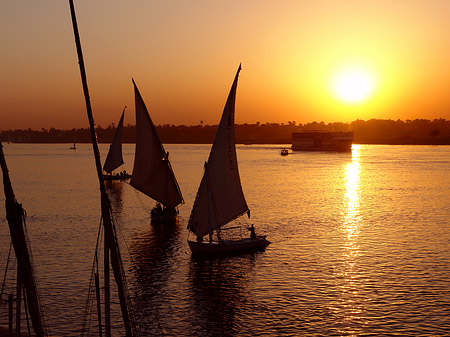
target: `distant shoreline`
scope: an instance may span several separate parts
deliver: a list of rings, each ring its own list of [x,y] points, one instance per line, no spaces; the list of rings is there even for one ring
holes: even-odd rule
[[[421,119],[401,121],[372,119],[367,121],[359,120],[349,123],[333,123],[315,122],[297,125],[294,120],[287,123],[275,123],[235,124],[234,132],[237,144],[291,144],[292,134],[296,132],[309,131],[346,132],[353,132],[353,143],[357,144],[402,145],[450,145],[450,121],[443,119],[426,120]],[[38,130],[14,130],[0,131],[0,141],[4,142],[25,143],[90,143],[90,133],[88,128],[67,130],[60,130],[51,128]],[[217,125],[166,125],[155,126],[162,143],[169,144],[212,144],[217,130]],[[111,143],[116,129],[112,123],[107,128],[97,127],[96,132],[99,143]],[[136,125],[125,125],[122,131],[122,143],[134,143],[136,136]]]
[[[450,142],[421,142],[417,141],[417,142],[363,142],[353,142],[354,145],[432,145],[441,146],[450,145]],[[249,145],[247,146],[256,145],[287,145],[291,146],[291,142],[256,142],[250,143],[236,142],[237,145]],[[21,144],[73,144],[73,142],[32,142],[26,141],[20,142],[10,142],[2,141],[2,143]],[[200,143],[186,142],[163,142],[163,144],[168,144],[203,145],[210,145],[213,143],[205,142]],[[76,144],[92,144],[89,142],[76,142]],[[136,144],[133,142],[125,142],[122,144]],[[99,142],[99,144],[109,144],[109,142]]]

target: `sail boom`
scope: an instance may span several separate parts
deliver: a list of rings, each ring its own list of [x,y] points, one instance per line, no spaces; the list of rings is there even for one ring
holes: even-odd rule
[[[234,217],[223,223],[219,224],[217,224],[217,228],[221,228],[225,226],[233,221],[237,219],[246,213],[248,213],[249,210],[247,208],[247,210]]]
[[[146,189],[136,185],[132,184],[131,180],[129,184],[135,189],[141,193],[142,193],[152,199],[153,199],[158,202],[165,206],[168,206],[174,208],[182,204],[184,204],[184,200],[181,201],[181,202],[174,204],[175,203],[170,203],[166,200],[162,198],[160,198],[158,197],[160,196],[147,193]]]

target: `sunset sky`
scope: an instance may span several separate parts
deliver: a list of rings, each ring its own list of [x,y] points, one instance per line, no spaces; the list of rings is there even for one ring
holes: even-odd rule
[[[359,119],[383,119],[450,118],[450,0],[379,0],[375,1],[287,0],[208,1],[192,0],[108,0],[88,1],[74,0],[78,21],[95,121],[102,126],[117,124],[124,105],[128,106],[124,124],[134,124],[134,102],[132,77],[136,82],[155,124],[217,124],[238,65],[242,63],[237,95],[236,110],[236,123],[277,122],[347,122]],[[68,3],[62,0],[37,1],[2,1],[0,13],[1,54],[0,130],[24,128],[40,129],[52,127],[66,129],[88,127]]]

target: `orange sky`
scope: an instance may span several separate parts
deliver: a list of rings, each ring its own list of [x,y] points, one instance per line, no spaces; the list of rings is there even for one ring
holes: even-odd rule
[[[309,1],[305,0],[191,1],[177,0],[75,1],[95,121],[99,125],[117,124],[124,105],[128,106],[125,123],[134,124],[134,101],[131,77],[135,79],[155,124],[217,124],[238,65],[242,62],[236,105],[236,123],[275,122],[346,122],[358,119],[385,118],[389,119],[450,118],[450,0]],[[0,130],[23,128],[73,128],[88,127],[68,4],[61,0],[9,1],[3,4],[0,13],[1,54]],[[337,98],[330,92],[330,83],[335,72],[356,68],[368,70],[377,81],[372,94],[366,101],[351,105]]]

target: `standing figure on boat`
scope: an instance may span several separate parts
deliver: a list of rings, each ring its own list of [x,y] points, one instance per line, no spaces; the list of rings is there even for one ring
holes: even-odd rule
[[[253,223],[250,227],[248,227],[249,232],[250,230],[250,237],[251,239],[255,239],[256,237],[255,229]]]

